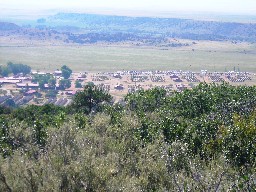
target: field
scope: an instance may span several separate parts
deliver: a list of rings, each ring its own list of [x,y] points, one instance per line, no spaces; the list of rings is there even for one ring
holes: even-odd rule
[[[148,47],[132,46],[128,44],[120,45],[105,45],[107,44],[85,45],[81,46],[72,44],[73,45],[62,44],[58,45],[42,44],[40,43],[31,45],[24,43],[9,43],[0,38],[0,64],[3,65],[10,61],[30,65],[35,70],[52,71],[59,68],[65,64],[77,72],[83,71],[98,72],[125,70],[173,70],[200,71],[202,68],[210,71],[220,71],[239,69],[242,71],[256,72],[256,44],[241,43],[235,44],[227,42],[196,41],[194,45],[178,48],[172,48]]]

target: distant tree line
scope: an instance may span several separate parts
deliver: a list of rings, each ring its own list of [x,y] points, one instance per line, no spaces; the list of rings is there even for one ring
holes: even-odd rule
[[[69,42],[72,42],[82,44],[87,43],[106,42],[111,42],[113,43],[125,41],[134,42],[142,42],[146,44],[166,43],[167,39],[163,36],[157,36],[153,34],[144,34],[129,32],[119,32],[107,33],[101,32],[103,33],[97,33],[77,34],[69,34],[68,37]],[[171,46],[181,46],[184,44],[173,44],[175,43],[168,45]]]
[[[22,73],[24,75],[29,74],[31,71],[31,67],[27,65],[23,64],[17,64],[10,62],[8,62],[6,66],[0,66],[0,74],[5,77],[6,77],[10,74],[12,74],[16,75],[20,73]]]
[[[58,25],[62,30],[62,26],[67,26],[72,27],[75,20],[75,26],[81,28],[85,28],[91,31],[100,31],[100,34],[93,34],[89,33],[85,35],[88,39],[81,37],[84,35],[74,35],[76,41],[92,41],[105,39],[107,41],[118,41],[119,38],[124,39],[142,39],[144,35],[153,36],[158,36],[160,39],[162,36],[178,38],[182,38],[200,40],[223,40],[256,42],[256,23],[221,22],[217,21],[203,21],[190,19],[168,18],[137,17],[112,16],[108,15],[83,14],[65,13],[60,13],[49,18],[49,22],[58,22]],[[58,27],[54,28],[58,30]],[[70,30],[66,31],[70,33]]]

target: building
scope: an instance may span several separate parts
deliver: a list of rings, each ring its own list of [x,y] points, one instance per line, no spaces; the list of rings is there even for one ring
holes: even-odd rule
[[[16,86],[19,88],[39,88],[39,84],[37,83],[16,83]]]
[[[54,71],[54,76],[62,76],[62,71],[58,70]]]

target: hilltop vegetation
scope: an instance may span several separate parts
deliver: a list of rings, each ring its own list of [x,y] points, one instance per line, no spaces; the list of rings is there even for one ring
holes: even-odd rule
[[[0,66],[0,75],[2,75],[4,77],[8,77],[9,74],[17,75],[17,74],[21,73],[25,75],[29,74],[31,71],[31,67],[27,65],[21,64],[17,64],[10,62],[8,62],[6,66]]]
[[[60,13],[45,19],[43,24],[45,27],[50,26],[58,30],[58,26],[63,26],[76,27],[91,32],[112,34],[121,33],[127,33],[130,35],[141,35],[139,36],[147,35],[160,38],[168,38],[166,37],[199,40],[226,40],[245,41],[256,42],[256,24],[244,23],[227,22],[205,21],[194,20],[188,19],[166,18],[135,17],[102,15],[70,13]],[[67,32],[69,31],[67,27]]]
[[[0,30],[3,31],[15,30],[19,30],[21,27],[13,23],[4,22],[0,22]]]
[[[255,144],[256,136],[256,87],[239,86],[235,87],[225,83],[220,85],[214,84],[201,84],[192,90],[187,90],[181,93],[174,92],[169,94],[163,89],[156,88],[127,95],[123,103],[113,104],[108,93],[100,90],[92,84],[85,87],[83,91],[75,97],[74,102],[70,107],[64,108],[50,105],[40,106],[30,106],[13,110],[1,109],[0,147],[1,151],[0,166],[0,191],[7,191],[165,191],[254,191],[256,187],[255,178],[256,148]]]
[[[150,44],[168,43],[168,38],[175,38],[195,40],[228,41],[239,41],[256,42],[256,24],[252,23],[219,22],[215,21],[204,21],[188,19],[168,18],[138,17],[119,16],[73,13],[61,13],[45,18],[41,18],[36,21],[26,21],[26,25],[20,27],[12,23],[7,23],[1,22],[0,30],[5,32],[9,30],[15,31],[19,34],[29,33],[31,37],[36,36],[43,38],[49,38],[62,39],[66,42],[81,43],[79,44],[100,42],[104,41],[107,42],[138,41]],[[188,46],[186,44],[182,44],[171,42],[170,47]]]

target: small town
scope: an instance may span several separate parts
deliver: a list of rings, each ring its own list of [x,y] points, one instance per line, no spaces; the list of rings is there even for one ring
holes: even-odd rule
[[[167,71],[128,71],[106,72],[97,73],[89,72],[73,72],[68,66],[63,66],[61,70],[57,70],[52,72],[31,71],[26,75],[22,73],[13,74],[0,78],[1,89],[0,90],[0,104],[5,106],[20,106],[33,104],[36,105],[53,104],[59,106],[67,106],[72,102],[72,98],[76,93],[77,91],[81,91],[86,84],[91,82],[113,96],[115,102],[121,102],[126,94],[135,92],[142,89],[145,90],[156,87],[160,87],[163,88],[169,92],[175,91],[180,92],[186,89],[191,89],[201,82],[212,83],[221,83],[226,82],[233,85],[253,85],[256,78],[255,73],[234,71],[222,72],[209,72],[206,70],[201,70],[201,72],[194,72],[177,70]],[[11,64],[14,65],[23,65],[21,64]]]

